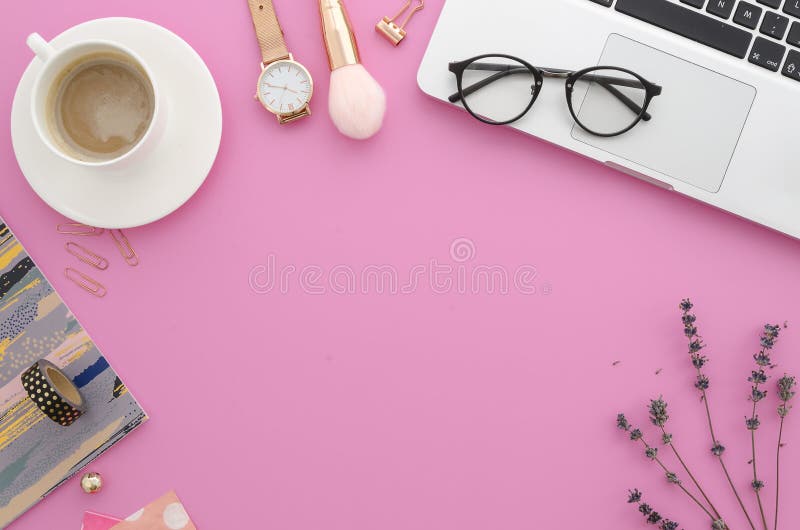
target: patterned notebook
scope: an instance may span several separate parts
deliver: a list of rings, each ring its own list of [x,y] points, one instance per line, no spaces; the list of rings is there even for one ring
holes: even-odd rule
[[[0,527],[6,526],[55,488],[146,420],[147,416],[48,281],[0,217]],[[39,363],[54,379],[54,386],[58,385],[58,372],[46,370],[47,366],[54,366],[69,379],[64,386],[77,388],[83,414],[65,427],[47,415],[48,404],[59,413],[68,407],[69,395],[63,400],[52,398],[47,391],[47,381],[32,379],[30,370],[41,358],[53,364]],[[40,383],[46,393],[38,395]]]

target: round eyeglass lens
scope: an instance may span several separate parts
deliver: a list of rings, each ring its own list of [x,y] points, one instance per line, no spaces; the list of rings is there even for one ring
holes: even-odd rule
[[[593,133],[603,135],[613,135],[623,132],[638,122],[643,114],[643,110],[647,97],[647,91],[643,83],[635,76],[622,70],[612,69],[595,69],[583,74],[575,81],[571,95],[571,104],[579,124]]]
[[[513,59],[493,56],[475,60],[466,67],[462,77],[462,93],[464,97],[464,105],[474,114],[488,122],[496,124],[507,123],[521,117],[532,103],[536,79],[534,73],[523,64]]]

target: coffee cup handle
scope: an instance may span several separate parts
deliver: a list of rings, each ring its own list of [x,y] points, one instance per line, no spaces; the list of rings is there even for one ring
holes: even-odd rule
[[[27,45],[42,62],[46,62],[53,54],[54,56],[56,50],[42,37],[37,33],[31,33],[26,40]]]

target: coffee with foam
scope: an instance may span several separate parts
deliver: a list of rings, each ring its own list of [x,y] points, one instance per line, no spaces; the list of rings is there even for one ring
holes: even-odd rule
[[[155,103],[154,91],[151,81],[141,67],[125,55],[105,52],[86,56],[65,68],[59,75],[48,96],[48,122],[52,135],[62,150],[79,159],[86,161],[99,161],[113,159],[123,155],[138,144],[147,131],[153,118]]]

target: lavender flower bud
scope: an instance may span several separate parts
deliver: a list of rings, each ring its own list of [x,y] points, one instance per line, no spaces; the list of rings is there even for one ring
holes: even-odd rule
[[[690,311],[693,307],[693,305],[690,300],[690,299],[686,298],[688,299],[683,299],[678,307],[682,310],[680,311],[686,312]]]
[[[700,351],[704,346],[700,340],[698,339],[691,341],[689,344],[689,349],[690,353],[696,353]]]
[[[694,367],[699,370],[703,368],[707,361],[707,357],[704,356],[697,353],[691,354],[691,360]]]
[[[721,444],[718,442],[712,446],[711,450],[712,454],[719,457],[720,456],[725,452],[725,447]]]
[[[665,475],[667,480],[669,483],[678,485],[681,484],[681,481],[674,472],[667,472]]]
[[[630,431],[630,438],[632,441],[636,441],[640,440],[643,436],[643,433],[638,429],[634,429]]]
[[[710,384],[709,378],[703,374],[698,375],[694,385],[698,390],[706,390],[709,388]]]
[[[661,398],[655,400],[651,400],[649,408],[651,422],[655,425],[661,427],[665,425],[669,418],[667,410],[667,403]]]
[[[752,371],[751,375],[748,379],[748,381],[757,384],[762,384],[767,382],[767,375],[763,369],[759,369],[758,371]]]
[[[753,480],[751,483],[752,488],[757,492],[761,490],[765,485],[764,481],[760,480]]]
[[[645,454],[649,459],[653,460],[657,458],[658,450],[657,448],[653,447],[647,447],[645,450]]]
[[[782,402],[786,402],[792,399],[796,394],[795,390],[796,383],[796,379],[792,376],[785,375],[778,380],[778,384],[779,396]]]
[[[771,355],[766,351],[761,351],[756,354],[753,357],[756,363],[760,366],[764,367],[768,367],[772,366]]]
[[[637,489],[632,489],[634,490],[629,490],[628,504],[629,503],[638,503],[640,502],[642,497],[642,493]]]
[[[676,522],[672,521],[668,519],[666,519],[662,521],[660,527],[659,525],[659,530],[677,530],[679,526],[680,525]]]
[[[650,524],[656,524],[660,521],[661,521],[662,517],[658,512],[654,511],[648,515],[647,519],[647,523]]]
[[[759,415],[757,415],[750,418],[746,418],[746,425],[747,429],[753,431],[757,430],[760,426],[760,420],[758,416]]]
[[[619,413],[617,416],[617,427],[622,430],[628,431],[630,429],[630,425],[626,417],[623,413]]]
[[[642,514],[647,515],[649,515],[653,510],[650,506],[650,505],[646,503],[643,503],[639,505],[639,510]]]
[[[751,390],[751,394],[750,399],[754,402],[758,402],[765,398],[768,392],[761,390],[757,387],[753,386]]]

